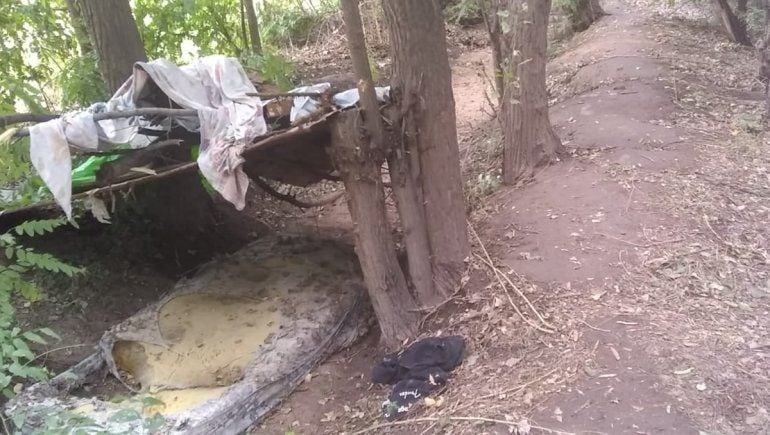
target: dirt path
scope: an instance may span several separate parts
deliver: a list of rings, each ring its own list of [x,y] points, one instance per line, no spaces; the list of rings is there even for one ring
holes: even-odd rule
[[[768,221],[770,210],[770,150],[752,123],[760,109],[761,91],[753,77],[753,53],[725,43],[724,37],[697,22],[654,13],[660,2],[608,0],[605,6],[610,15],[568,43],[548,68],[553,99],[551,117],[571,156],[541,171],[530,185],[517,189],[504,188],[486,199],[474,220],[487,248],[547,320],[558,327],[557,334],[544,334],[527,327],[511,308],[504,293],[484,275],[485,265],[472,261],[471,280],[459,302],[429,324],[426,334],[457,333],[469,338],[466,363],[455,372],[443,406],[415,415],[435,420],[411,425],[375,428],[368,433],[509,433],[508,426],[478,421],[451,421],[449,417],[521,421],[570,433],[603,433],[607,434],[770,433],[770,359]],[[350,433],[379,422],[378,407],[387,390],[367,384],[368,371],[379,352],[373,338],[320,366],[314,377],[253,433]],[[495,142],[493,123],[489,121],[485,78],[480,69],[490,61],[487,48],[466,51],[452,63],[459,133],[466,158],[480,142]],[[342,203],[323,212],[327,216],[343,216]],[[525,303],[514,295],[510,302],[524,307]]]
[[[574,157],[539,174],[535,183],[525,189],[502,192],[493,199],[501,210],[490,218],[487,236],[497,240],[495,251],[509,268],[558,293],[578,293],[572,315],[587,327],[577,335],[589,350],[576,380],[538,406],[530,419],[542,425],[580,433],[696,433],[700,430],[724,433],[767,433],[768,377],[766,251],[756,246],[738,224],[729,237],[704,226],[703,211],[711,214],[707,221],[735,222],[736,217],[716,218],[736,192],[729,190],[716,197],[695,198],[696,191],[681,186],[698,184],[697,176],[709,173],[715,160],[731,153],[729,146],[704,150],[704,142],[724,135],[732,114],[712,113],[708,131],[692,120],[691,109],[677,92],[677,78],[685,91],[698,87],[720,93],[719,83],[706,83],[680,73],[701,56],[679,33],[691,31],[682,23],[655,23],[632,4],[608,1],[610,15],[570,44],[573,48],[550,64],[554,75],[563,76],[571,95],[552,107],[551,118]],[[738,216],[753,228],[758,240],[766,240],[766,216]],[[742,110],[751,114],[760,95],[743,92]],[[691,36],[705,45],[721,37],[697,28]],[[713,266],[689,259],[695,253],[723,259]],[[743,52],[745,73],[750,73],[751,53]],[[732,101],[714,102],[721,109],[739,106]],[[756,157],[761,168],[767,163],[767,151]],[[722,170],[743,172],[736,162]],[[709,53],[717,64],[726,61],[717,53]],[[724,270],[724,261],[734,261],[735,269]],[[733,247],[723,239],[740,237]],[[748,202],[767,202],[754,197]]]

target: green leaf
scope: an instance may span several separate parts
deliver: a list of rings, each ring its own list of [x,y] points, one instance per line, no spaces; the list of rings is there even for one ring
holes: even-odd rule
[[[20,430],[23,427],[26,420],[26,416],[27,416],[26,412],[22,413],[23,412],[18,412],[14,414],[13,415],[11,419],[15,427]]]
[[[14,338],[12,342],[16,349],[12,355],[22,357],[32,361],[35,357],[25,342],[18,338]]]
[[[9,247],[5,249],[5,255],[8,260],[12,259],[15,251],[14,248],[10,247]]]
[[[27,372],[25,367],[19,363],[18,362],[14,362],[7,366],[8,373],[9,372],[15,376],[21,377],[22,378],[26,378],[27,376]]]
[[[12,377],[2,372],[0,372],[0,389],[6,388],[11,383],[12,379]]]
[[[108,420],[111,422],[120,423],[125,423],[133,421],[141,420],[141,416],[136,410],[130,409],[123,409],[110,416]]]
[[[33,332],[26,332],[22,334],[22,336],[29,341],[44,345],[48,344],[47,343],[41,336]]]
[[[43,295],[40,291],[35,284],[26,281],[22,281],[18,283],[17,290],[25,299],[31,302],[35,302],[39,301],[43,299]]]
[[[151,396],[147,396],[142,398],[142,404],[145,408],[146,407],[162,406],[166,404],[158,398]]]
[[[44,327],[37,330],[39,332],[57,340],[61,340],[61,337],[56,333],[48,327]]]
[[[149,418],[145,418],[143,422],[143,428],[151,433],[158,431],[165,423],[165,419],[160,413],[156,413]]]

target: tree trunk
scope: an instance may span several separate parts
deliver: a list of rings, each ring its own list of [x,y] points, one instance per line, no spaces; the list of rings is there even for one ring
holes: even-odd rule
[[[74,30],[75,36],[79,46],[81,55],[86,55],[92,53],[93,49],[86,26],[83,19],[82,6],[77,0],[66,0],[69,15],[70,19],[70,23]]]
[[[739,0],[737,1],[736,10],[737,14],[741,16],[746,15],[747,11],[748,0]]]
[[[712,0],[712,2],[715,12],[722,23],[723,27],[731,41],[743,45],[751,47],[752,44],[746,30],[745,24],[734,14],[727,0]]]
[[[577,0],[574,7],[575,7],[574,14],[570,17],[572,22],[572,27],[575,32],[580,32],[587,29],[598,19],[605,14],[598,0]]]
[[[132,73],[134,62],[147,60],[144,49],[128,0],[81,0],[81,10],[93,44],[99,59],[99,63],[102,75],[110,91],[115,92]]]
[[[770,120],[770,0],[762,0],[765,12],[764,35],[757,45],[757,55],[759,63],[759,78],[765,85],[765,121]]]
[[[464,261],[469,253],[456,127],[455,110],[450,71],[446,48],[444,21],[441,10],[434,0],[386,0],[382,3],[389,28],[393,63],[391,94],[392,103],[400,112],[401,119],[394,120],[394,131],[403,132],[403,149],[414,163],[409,169],[412,179],[419,182],[417,195],[424,212],[430,250],[434,284],[438,292],[444,297],[451,295],[456,289],[465,267]]]
[[[483,0],[481,4],[481,8],[484,22],[489,36],[492,53],[492,64],[493,68],[495,89],[497,94],[498,104],[501,101],[504,89],[504,85],[502,63],[502,48],[500,24],[500,16],[498,15],[499,5],[498,0]]]
[[[523,0],[511,0],[509,7],[510,31],[505,35],[504,63],[507,67],[505,91],[501,107],[501,117],[505,139],[503,161],[503,180],[505,184],[513,185],[532,176],[536,168],[554,161],[562,144],[554,131],[549,119],[546,84],[547,27],[551,1],[528,2],[529,7],[523,6],[527,3]]]
[[[358,85],[368,136],[373,148],[389,154],[388,163],[392,184],[398,207],[407,253],[408,269],[418,302],[423,306],[436,305],[443,301],[442,295],[437,293],[433,284],[426,224],[417,196],[415,183],[409,172],[409,165],[404,154],[398,151],[388,153],[386,149],[385,132],[376,97],[366,46],[360,11],[356,0],[342,0],[341,4],[345,22],[346,34],[354,70],[359,79]]]
[[[356,250],[370,297],[382,334],[381,340],[390,349],[398,348],[404,340],[416,336],[419,318],[415,301],[408,290],[406,281],[397,258],[394,244],[386,217],[386,208],[380,169],[383,158],[380,150],[372,149],[368,142],[361,140],[359,129],[361,119],[358,111],[351,110],[341,113],[333,122],[332,128],[331,151],[332,157],[345,185],[349,210],[352,216],[355,230]]]
[[[246,17],[248,22],[249,38],[252,54],[262,54],[262,47],[257,16],[255,10],[253,0],[241,0],[243,5],[245,6]]]

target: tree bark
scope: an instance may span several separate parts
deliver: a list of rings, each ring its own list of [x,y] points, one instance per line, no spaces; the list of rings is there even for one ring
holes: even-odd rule
[[[246,17],[248,22],[249,38],[252,54],[262,54],[262,47],[259,29],[258,19],[255,10],[253,0],[241,0],[243,6],[245,6]]]
[[[128,0],[81,0],[81,9],[91,40],[99,59],[99,64],[102,75],[110,91],[115,92],[132,73],[134,63],[138,61],[146,61],[147,59],[144,49]]]
[[[383,5],[390,36],[393,64],[391,99],[393,104],[400,112],[401,119],[394,120],[394,130],[403,132],[403,149],[410,157],[410,172],[412,179],[418,181],[417,195],[424,213],[430,250],[434,284],[438,292],[444,297],[451,295],[456,289],[465,267],[464,261],[469,253],[456,127],[455,110],[450,71],[446,48],[444,21],[439,5],[433,0],[384,0]]]
[[[93,49],[86,26],[84,22],[81,6],[77,0],[66,0],[70,22],[74,30],[75,36],[80,49],[81,55],[89,54],[93,52]]]
[[[571,17],[572,23],[572,27],[575,32],[580,32],[587,29],[598,19],[605,14],[598,0],[577,0],[575,6],[575,12]]]
[[[546,84],[547,27],[551,1],[526,2],[522,0],[510,0],[509,7],[510,30],[504,39],[505,45],[503,50],[506,82],[501,109],[501,117],[505,139],[503,159],[503,182],[512,185],[533,176],[535,168],[545,165],[555,160],[562,145],[549,120]]]
[[[738,0],[737,3],[736,7],[736,11],[738,15],[745,15],[747,12],[748,0]]]
[[[770,0],[762,0],[765,13],[764,35],[757,45],[757,55],[759,63],[759,78],[765,85],[765,121],[770,120]]]
[[[751,47],[752,43],[747,33],[745,23],[740,20],[733,12],[727,0],[711,0],[716,14],[722,23],[723,27],[731,41],[742,45]]]
[[[408,290],[406,281],[398,261],[386,216],[385,200],[380,169],[383,158],[380,150],[372,149],[368,142],[361,140],[359,129],[361,120],[359,112],[353,110],[340,113],[332,122],[331,155],[342,177],[346,191],[349,210],[352,216],[355,230],[356,250],[370,298],[382,333],[381,340],[390,349],[397,349],[404,340],[416,336],[419,318],[415,301]]]
[[[481,4],[481,8],[484,22],[489,36],[492,53],[492,62],[493,68],[495,89],[497,93],[498,103],[500,103],[504,90],[504,86],[502,64],[502,52],[500,22],[500,16],[498,15],[499,5],[498,0],[483,0]]]
[[[368,58],[363,27],[357,0],[342,0],[341,4],[345,23],[346,34],[354,70],[359,79],[358,85],[367,133],[372,147],[381,150],[389,155],[388,162],[392,184],[398,207],[407,252],[408,270],[417,300],[423,306],[436,305],[443,301],[442,295],[437,293],[433,284],[427,233],[424,216],[417,199],[415,182],[411,177],[405,155],[397,151],[388,153],[385,144],[385,130],[380,113]]]

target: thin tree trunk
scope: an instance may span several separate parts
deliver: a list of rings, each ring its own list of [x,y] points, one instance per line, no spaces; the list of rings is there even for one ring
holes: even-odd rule
[[[757,55],[759,63],[759,79],[765,83],[765,120],[766,122],[770,120],[770,0],[762,0],[765,12],[764,35],[757,45]]]
[[[245,6],[246,17],[248,22],[249,38],[252,54],[262,54],[262,47],[259,29],[258,19],[255,10],[253,0],[242,0],[242,5]]]
[[[358,111],[348,111],[340,114],[334,121],[332,127],[331,154],[345,185],[349,210],[352,216],[355,230],[356,250],[370,297],[382,334],[381,340],[390,349],[398,348],[403,341],[416,335],[419,317],[416,312],[417,304],[408,290],[406,281],[397,258],[394,244],[386,217],[386,209],[380,167],[383,159],[380,150],[372,150],[367,140],[362,142],[359,131],[361,119]]]
[[[410,169],[413,179],[419,181],[418,197],[423,207],[430,249],[434,283],[437,290],[445,298],[456,290],[465,267],[465,260],[469,252],[456,129],[455,108],[451,82],[451,74],[447,55],[444,22],[441,10],[434,0],[384,0],[383,5],[390,36],[393,64],[391,99],[403,117],[395,127],[397,131],[403,131],[404,148],[416,162]]]
[[[132,73],[134,62],[147,60],[143,45],[128,0],[81,0],[83,17],[89,31],[90,37],[99,59],[99,64],[102,75],[110,91],[115,92]]]
[[[502,53],[500,21],[500,17],[498,14],[498,0],[484,0],[481,4],[483,18],[490,39],[490,43],[492,51],[492,62],[493,68],[495,89],[497,93],[498,103],[500,102],[504,91],[504,85],[502,63]]]
[[[397,151],[391,153],[388,161],[394,193],[396,197],[401,222],[404,232],[404,239],[407,251],[409,273],[415,290],[415,295],[422,306],[435,305],[444,300],[436,291],[433,285],[426,225],[422,211],[417,199],[415,182],[411,178],[408,163],[404,154]],[[384,127],[380,113],[370,69],[360,11],[356,0],[342,0],[341,4],[344,17],[347,38],[354,70],[359,79],[358,87],[361,98],[366,127],[372,147],[387,153]]]
[[[245,0],[240,0],[240,11],[241,33],[241,37],[243,41],[245,47],[249,47],[249,41],[250,41],[246,23]]]
[[[503,182],[512,185],[533,176],[535,168],[545,165],[553,161],[561,147],[561,143],[550,122],[548,110],[546,84],[547,27],[551,1],[526,2],[522,0],[511,0],[509,7],[509,19],[513,20],[508,33],[504,50],[505,62],[509,69],[505,75],[511,79],[506,83],[506,89],[501,107],[501,116],[505,139],[503,159]]]
[[[751,47],[752,45],[751,41],[747,33],[745,25],[733,12],[727,0],[712,0],[712,2],[715,12],[722,23],[723,27],[731,41],[743,45]]]
[[[86,55],[92,53],[93,49],[86,26],[84,22],[81,7],[77,0],[66,0],[70,22],[74,30],[75,36],[79,46],[81,55]]]

